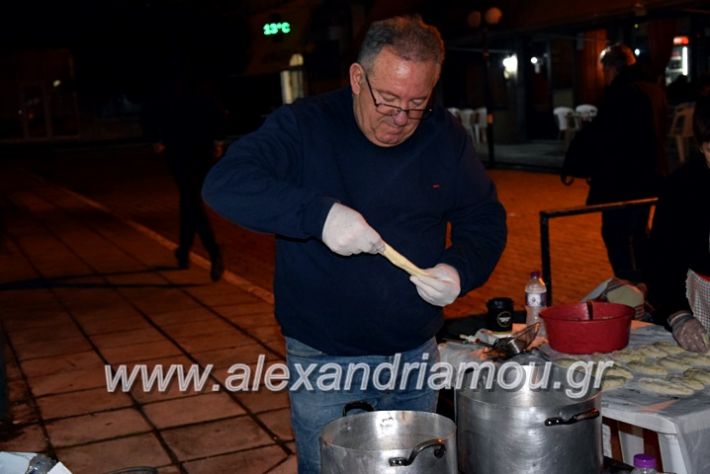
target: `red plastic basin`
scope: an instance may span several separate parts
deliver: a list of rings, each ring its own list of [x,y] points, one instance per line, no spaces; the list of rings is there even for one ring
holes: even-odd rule
[[[631,322],[634,314],[634,309],[627,305],[603,302],[587,302],[574,304],[556,305],[542,310],[540,315],[544,322],[545,328],[550,346],[557,351],[572,354],[588,354],[596,352],[610,352],[624,348],[628,343]]]

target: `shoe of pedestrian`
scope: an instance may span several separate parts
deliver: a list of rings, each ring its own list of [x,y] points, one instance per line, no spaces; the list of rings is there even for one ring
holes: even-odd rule
[[[210,277],[213,282],[216,282],[220,280],[224,272],[224,264],[221,256],[216,256],[211,259]]]
[[[189,268],[189,254],[186,252],[181,251],[179,248],[175,250],[174,254],[177,261],[177,265],[179,269],[185,269]]]

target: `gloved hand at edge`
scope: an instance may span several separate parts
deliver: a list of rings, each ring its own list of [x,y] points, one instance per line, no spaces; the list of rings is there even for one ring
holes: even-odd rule
[[[335,203],[331,208],[324,223],[322,233],[322,240],[329,249],[335,253],[345,256],[362,253],[369,253],[373,254],[383,252],[385,244],[380,235],[371,227],[360,213],[340,203]]]
[[[461,290],[460,285],[460,278],[457,270],[450,265],[444,263],[440,263],[435,266],[424,271],[431,276],[411,276],[410,280],[415,286],[420,297],[432,305],[443,307],[453,302],[459,295]]]
[[[710,348],[707,337],[707,332],[700,322],[690,313],[686,311],[680,311],[672,315],[667,319],[672,330],[673,336],[680,346],[687,350],[695,352],[703,353],[707,352]]]

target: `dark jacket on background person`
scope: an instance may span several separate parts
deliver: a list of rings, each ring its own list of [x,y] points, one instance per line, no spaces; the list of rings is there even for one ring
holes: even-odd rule
[[[659,155],[658,134],[663,132],[656,129],[654,109],[651,100],[645,90],[640,70],[634,66],[629,66],[622,71],[606,89],[596,117],[584,132],[586,136],[585,147],[590,154],[591,165],[590,188],[586,204],[594,204],[635,199],[653,196],[657,193],[660,180],[658,172]]]
[[[447,111],[438,106],[430,118],[424,119],[410,138],[395,147],[379,147],[369,141],[356,124],[350,87],[324,95],[308,98],[276,110],[260,129],[232,144],[224,158],[210,171],[203,190],[206,202],[225,218],[253,230],[277,234],[275,285],[276,315],[284,334],[330,355],[394,354],[419,346],[434,336],[443,324],[442,308],[427,303],[418,294],[408,275],[380,255],[364,254],[346,257],[335,254],[320,240],[325,219],[333,203],[338,202],[357,210],[387,243],[424,269],[441,262],[452,265],[460,275],[461,295],[485,283],[502,253],[506,238],[505,211],[496,196],[495,187],[474,155],[470,139]],[[445,248],[447,221],[452,225],[452,246]]]
[[[659,324],[665,324],[668,316],[679,311],[690,309],[686,293],[686,276],[689,269],[706,276],[710,275],[710,254],[708,250],[710,242],[710,169],[701,157],[689,161],[670,176],[660,196],[655,213],[651,236],[652,264],[649,271],[648,286],[648,298],[655,311],[654,319]]]

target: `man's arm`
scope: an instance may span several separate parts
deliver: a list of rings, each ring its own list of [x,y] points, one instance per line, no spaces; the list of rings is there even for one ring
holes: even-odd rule
[[[494,184],[486,174],[480,161],[473,159],[473,155],[470,153],[462,157],[457,178],[457,204],[446,216],[452,227],[452,245],[445,251],[442,263],[448,264],[458,270],[462,295],[484,284],[492,273],[503,252],[507,237],[506,214],[502,205],[498,200]]]
[[[207,204],[219,214],[232,222],[255,231],[274,233],[293,238],[305,239],[312,237],[320,238],[325,219],[336,200],[298,185],[301,179],[299,174],[303,159],[301,151],[301,139],[294,113],[285,106],[271,115],[259,130],[244,137],[232,144],[223,158],[210,170],[203,187],[203,196]]]

